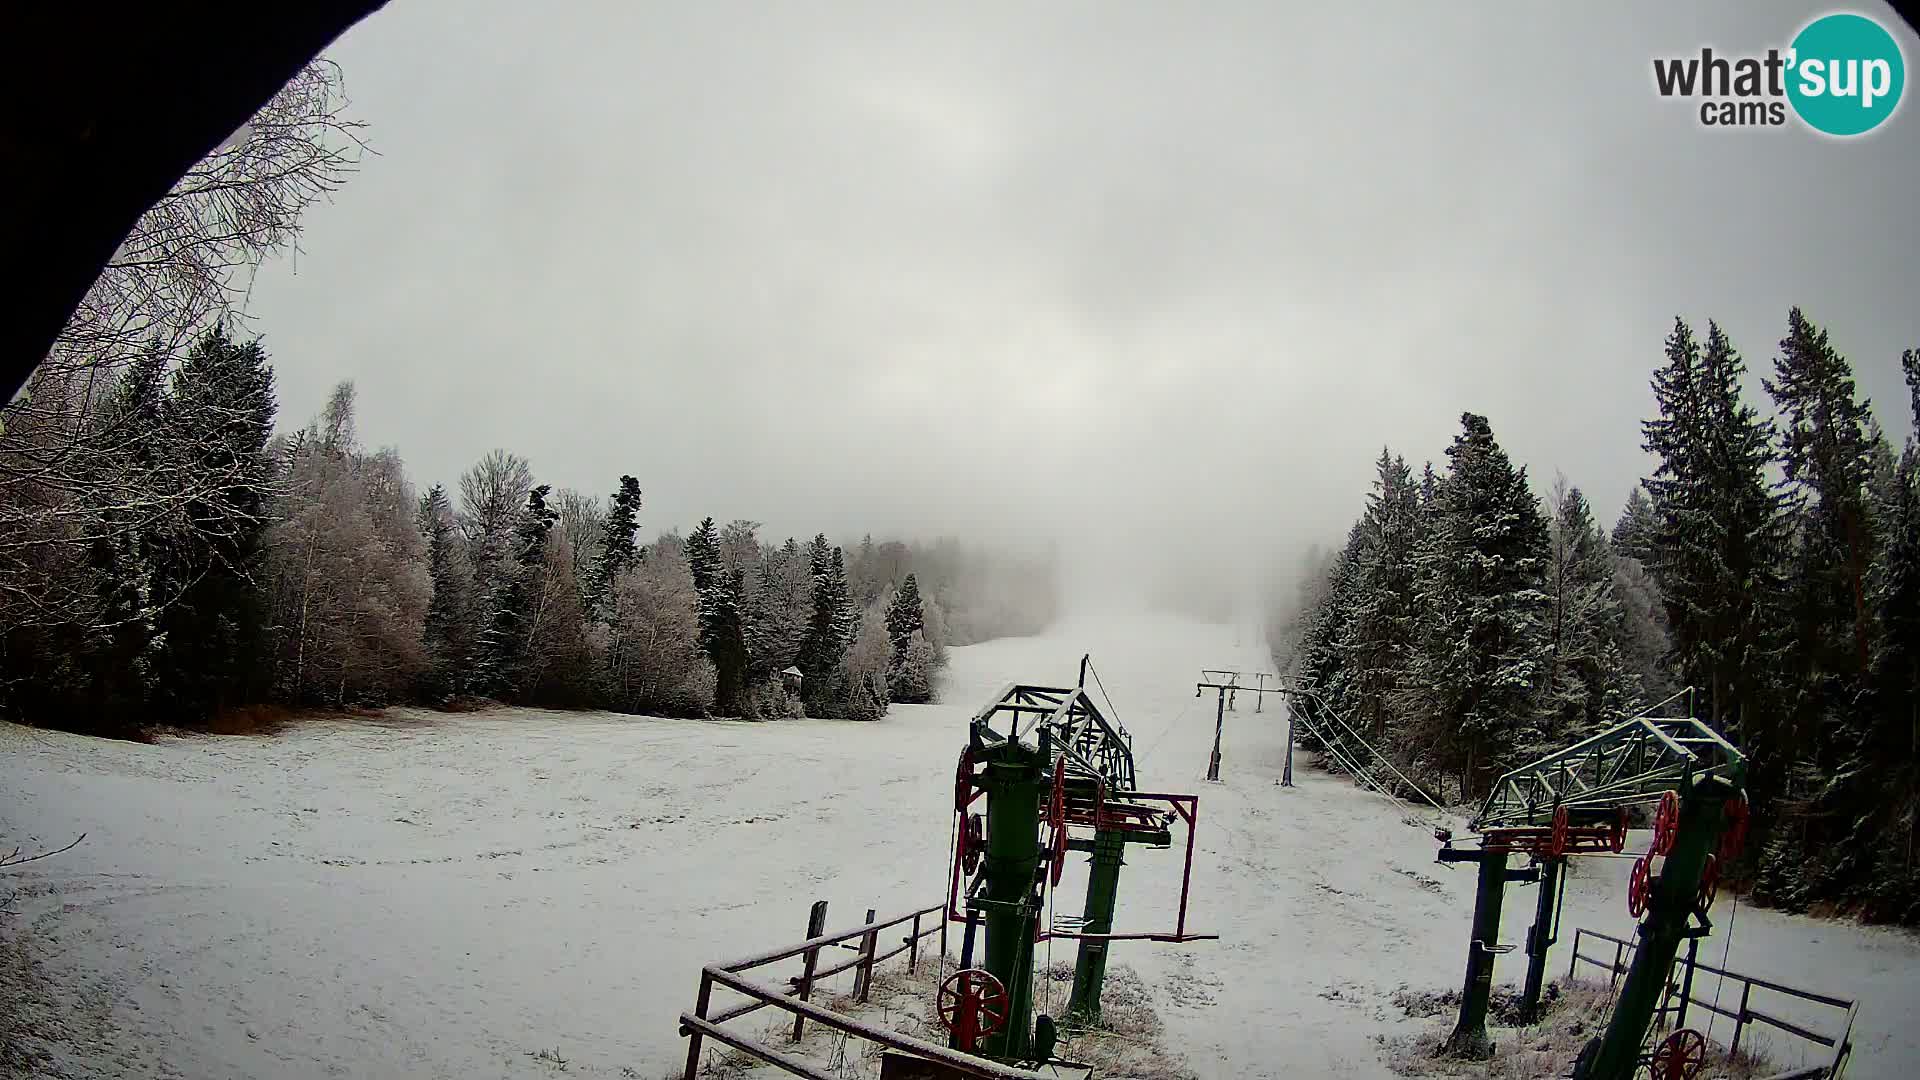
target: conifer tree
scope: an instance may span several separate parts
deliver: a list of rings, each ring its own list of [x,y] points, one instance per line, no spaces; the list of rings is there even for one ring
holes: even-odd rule
[[[782,546],[769,548],[748,577],[746,638],[751,682],[776,679],[780,671],[795,664],[806,637],[812,602],[811,572],[805,554],[791,537]]]
[[[1496,441],[1486,418],[1468,412],[1462,416],[1463,429],[1447,452],[1452,463],[1437,487],[1432,531],[1419,556],[1420,604],[1426,613],[1422,645],[1411,667],[1411,684],[1424,698],[1430,721],[1457,733],[1443,763],[1459,772],[1464,793],[1481,793],[1502,769],[1518,764],[1514,754],[1541,741],[1535,694],[1547,662],[1546,597],[1542,590],[1547,549],[1547,526],[1522,468],[1516,469]]]
[[[1359,545],[1353,550],[1337,647],[1344,670],[1340,685],[1347,720],[1378,747],[1398,722],[1395,692],[1404,676],[1407,657],[1416,637],[1414,560],[1421,524],[1419,493],[1406,462],[1383,448],[1376,465],[1377,476],[1360,524]]]
[[[1868,669],[1856,699],[1827,717],[1833,729],[1828,752],[1814,770],[1819,781],[1807,818],[1779,831],[1796,836],[1806,833],[1821,857],[1810,864],[1805,851],[1783,853],[1780,864],[1764,867],[1771,899],[1790,905],[1812,899],[1838,900],[1858,907],[1869,919],[1920,923],[1920,441],[1911,435],[1895,464],[1870,471],[1867,506],[1878,542],[1865,587],[1871,633]],[[1912,430],[1920,433],[1920,354],[1910,350],[1901,359],[1912,395]],[[1876,445],[1870,455],[1879,460],[1887,448]]]
[[[429,700],[437,702],[467,691],[465,666],[472,649],[472,572],[459,539],[452,506],[443,486],[436,484],[421,498],[418,514],[420,531],[426,543],[432,594],[422,635],[428,661],[424,690]]]
[[[888,606],[885,617],[885,629],[889,640],[888,681],[892,700],[908,703],[919,703],[927,700],[931,690],[932,649],[925,637],[925,615],[915,575],[909,572]]]
[[[166,533],[125,507],[111,506],[101,509],[87,564],[97,599],[97,617],[85,640],[84,708],[98,730],[116,730],[132,722],[150,700],[164,664],[165,637],[158,624],[166,586],[161,570],[170,560]],[[102,472],[122,472],[134,488],[166,469],[173,443],[162,435],[166,417],[164,357],[149,354],[134,361],[122,375],[101,415],[101,425],[113,433],[111,459],[91,463]]]
[[[841,715],[845,707],[847,689],[835,675],[852,641],[852,629],[858,625],[858,613],[852,608],[841,549],[831,546],[823,534],[817,536],[808,548],[812,580],[812,615],[798,661],[804,677],[803,692],[809,714],[817,716]]]
[[[742,602],[744,589],[744,569],[729,567],[723,557],[719,532],[712,518],[707,516],[687,539],[686,552],[696,594],[701,645],[715,669],[714,711],[721,716],[743,716],[746,703],[746,671],[748,660],[744,637]]]
[[[630,475],[621,475],[618,489],[611,498],[601,537],[601,550],[597,553],[591,578],[586,584],[586,597],[589,610],[598,610],[604,605],[613,581],[637,563],[642,554],[637,542],[642,495],[636,478]]]
[[[1653,387],[1661,416],[1642,423],[1646,449],[1661,460],[1653,477],[1644,482],[1658,518],[1652,568],[1666,605],[1674,650],[1684,681],[1701,689],[1701,705],[1713,727],[1764,760],[1770,756],[1768,673],[1778,660],[1778,636],[1774,629],[1782,540],[1779,497],[1768,490],[1766,471],[1772,457],[1772,425],[1741,400],[1740,383],[1746,367],[1719,327],[1710,323],[1707,345],[1702,351],[1684,321],[1678,320],[1666,343],[1667,363],[1654,374]]]
[[[887,607],[886,627],[889,640],[895,654],[904,649],[906,641],[915,633],[924,630],[924,611],[915,575],[909,572]]]
[[[1541,754],[1594,733],[1622,718],[1640,702],[1638,680],[1629,671],[1621,647],[1624,615],[1616,592],[1613,560],[1581,491],[1562,482],[1555,490],[1546,590],[1550,604],[1548,631],[1551,647],[1541,705],[1545,724],[1544,741],[1537,749]]]
[[[256,577],[262,559],[268,494],[276,470],[267,450],[275,416],[274,375],[259,341],[237,344],[219,327],[202,338],[175,374],[165,413],[171,431],[167,441],[181,448],[192,475],[210,479],[210,486],[183,504],[184,527],[174,531],[164,589],[170,600],[158,623],[167,642],[160,689],[176,717],[192,722],[224,704],[264,691],[256,682],[263,666],[264,602]]]
[[[1857,398],[1850,364],[1831,346],[1826,332],[1810,323],[1797,307],[1790,310],[1788,334],[1781,342],[1774,377],[1763,383],[1782,414],[1780,459],[1798,528],[1799,546],[1794,619],[1806,669],[1827,670],[1839,666],[1831,638],[1835,623],[1845,626],[1846,645],[1856,653],[1852,669],[1857,675],[1866,666],[1870,631],[1864,582],[1874,542],[1866,503],[1872,448],[1867,432],[1871,420],[1867,401]]]
[[[1650,566],[1657,534],[1658,520],[1651,501],[1643,489],[1637,486],[1630,493],[1627,502],[1615,524],[1612,533],[1612,546],[1621,555],[1637,560],[1644,566]]]

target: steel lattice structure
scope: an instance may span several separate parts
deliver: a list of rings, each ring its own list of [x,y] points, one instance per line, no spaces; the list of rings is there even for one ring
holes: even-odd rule
[[[976,713],[973,724],[987,732],[1016,740],[1033,736],[1040,727],[1049,729],[1052,746],[1066,758],[1070,775],[1099,778],[1111,796],[1136,790],[1135,764],[1129,737],[1110,722],[1084,689],[1009,683],[993,703]],[[992,729],[993,720],[1003,713],[1010,718],[1005,733]]]
[[[1476,831],[1549,824],[1557,808],[1566,807],[1572,816],[1597,820],[1625,805],[1646,802],[1675,789],[1689,777],[1722,776],[1738,787],[1744,779],[1745,759],[1738,749],[1697,719],[1639,717],[1501,776],[1470,826]]]

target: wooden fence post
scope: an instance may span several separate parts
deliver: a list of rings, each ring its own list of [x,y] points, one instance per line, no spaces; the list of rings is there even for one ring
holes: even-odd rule
[[[858,1001],[864,1003],[868,1001],[871,989],[878,931],[869,929],[861,938],[861,961],[856,967],[856,993]],[[877,916],[877,909],[869,908],[866,915],[866,923],[871,925]]]
[[[818,946],[805,950],[803,971],[798,990],[798,999],[805,1002],[809,999],[818,957]],[[821,900],[813,903],[809,917],[806,939],[810,940],[824,933],[827,908],[827,901]],[[791,1038],[793,1042],[799,1042],[803,1034],[804,1016],[796,1013]]]
[[[694,1028],[690,1033],[689,1049],[683,1080],[696,1080],[702,1048],[703,1032]],[[709,1008],[713,978],[703,969],[694,1012],[695,1016],[705,1019]]]
[[[920,938],[920,914],[916,913],[913,917],[909,942],[909,958],[908,971],[910,975],[916,972],[917,964],[918,942]]]
[[[1744,1025],[1749,1021],[1749,1002],[1752,983],[1748,982],[1744,985],[1733,1038],[1729,1048],[1729,1057],[1737,1054]]]

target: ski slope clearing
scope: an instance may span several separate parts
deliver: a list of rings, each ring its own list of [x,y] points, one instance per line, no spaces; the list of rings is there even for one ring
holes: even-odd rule
[[[898,707],[877,724],[809,720],[756,725],[510,710],[464,717],[397,711],[381,721],[307,723],[275,738],[169,738],[154,747],[0,729],[0,822],[9,844],[59,846],[86,832],[73,852],[18,869],[22,932],[54,986],[35,1014],[53,1073],[201,1077],[659,1077],[683,1056],[677,1012],[690,1003],[700,965],[799,938],[815,898],[832,903],[831,924],[850,926],[869,906],[885,913],[935,902],[944,886],[953,775],[967,717],[1009,681],[1070,683],[1084,650],[1134,736],[1143,785],[1202,795],[1190,927],[1222,934],[1221,942],[1116,945],[1116,958],[1144,976],[1174,1044],[1201,1077],[1390,1076],[1381,1040],[1408,1036],[1434,1021],[1407,1020],[1389,1000],[1401,988],[1456,990],[1465,962],[1473,871],[1436,865],[1427,822],[1317,771],[1297,769],[1298,787],[1279,788],[1285,713],[1247,699],[1225,720],[1223,783],[1206,784],[1214,698],[1192,694],[1200,667],[1267,667],[1252,633],[1167,618],[1076,619],[1047,633],[954,650],[943,705]],[[1920,1068],[1920,944],[1900,933],[1788,917],[1720,901],[1720,925],[1732,924],[1730,966],[1862,1001],[1853,1078],[1907,1078]],[[1123,874],[1116,931],[1170,928],[1178,891],[1180,851],[1133,851]],[[1588,861],[1575,871],[1552,976],[1563,976],[1574,925],[1624,935],[1626,861]],[[1531,889],[1509,892],[1504,940],[1519,941],[1532,917]],[[1502,958],[1501,982],[1518,982],[1525,960]],[[1729,938],[1720,932],[1701,951],[1718,963]],[[1077,897],[1084,883],[1070,870],[1061,895]],[[1069,942],[1040,959],[1071,962]]]

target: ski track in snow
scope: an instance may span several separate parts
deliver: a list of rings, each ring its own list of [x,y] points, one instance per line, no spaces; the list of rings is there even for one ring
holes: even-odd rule
[[[944,883],[953,771],[968,717],[1010,681],[1069,684],[1087,650],[1134,739],[1144,788],[1199,792],[1201,817],[1188,927],[1222,934],[1220,942],[1115,945],[1154,989],[1171,1038],[1202,1077],[1390,1076],[1378,1043],[1437,1023],[1405,1020],[1389,999],[1395,989],[1453,990],[1462,976],[1473,887],[1471,868],[1437,866],[1427,823],[1296,760],[1296,788],[1280,788],[1285,712],[1244,695],[1225,721],[1223,784],[1205,783],[1215,698],[1191,693],[1201,667],[1270,667],[1255,634],[1163,617],[1072,619],[1044,635],[955,649],[940,706],[897,706],[884,722],[698,722],[522,710],[455,717],[396,710],[386,720],[306,723],[277,738],[175,738],[150,747],[16,728],[0,729],[0,820],[10,844],[59,846],[86,831],[75,851],[19,869],[23,929],[76,1013],[110,1007],[111,1045],[53,1034],[55,1059],[67,1076],[260,1077],[528,1077],[556,1075],[532,1053],[557,1049],[569,1075],[661,1077],[685,1054],[675,1026],[703,964],[799,939],[811,899],[830,900],[830,928],[938,901]],[[1920,1063],[1920,944],[1906,934],[1741,908],[1733,920],[1732,968],[1862,1000],[1852,1078],[1911,1077]],[[1576,925],[1626,937],[1625,860],[1587,860],[1576,869],[1548,975],[1563,978]],[[1184,838],[1171,851],[1129,850],[1116,931],[1172,928]],[[1531,887],[1508,892],[1503,940],[1522,941],[1534,904]],[[1701,958],[1720,962],[1731,904],[1723,895]],[[1517,983],[1526,965],[1519,951],[1501,958],[1499,981]],[[1084,867],[1075,860],[1060,895],[1084,896]],[[1072,942],[1043,945],[1041,960],[1071,961]]]

